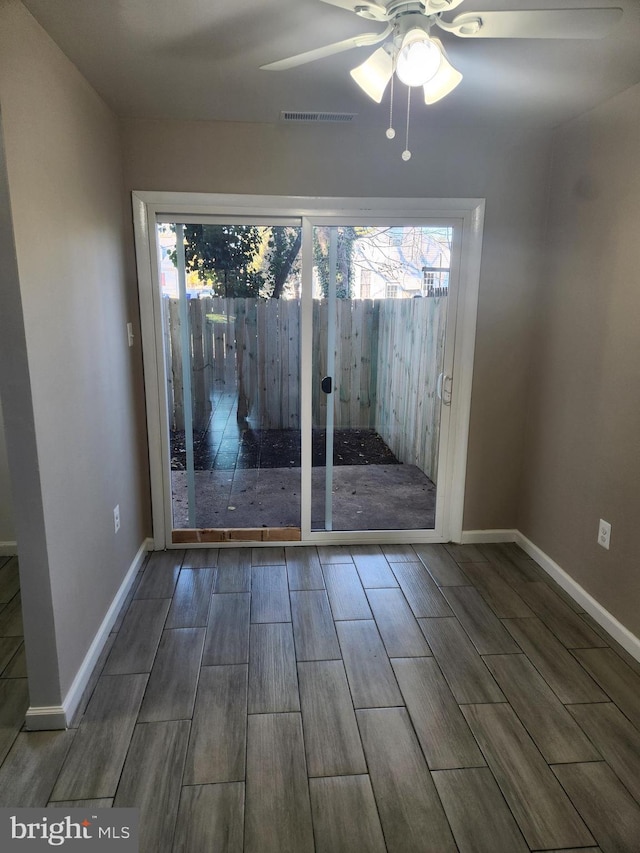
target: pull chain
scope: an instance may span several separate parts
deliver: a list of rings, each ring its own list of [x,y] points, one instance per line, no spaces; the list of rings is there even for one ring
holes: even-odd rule
[[[394,88],[394,83],[395,73],[392,73],[391,79],[390,94],[390,111],[389,126],[386,132],[386,137],[391,140],[391,139],[395,138],[396,133],[393,127],[393,110]]]
[[[409,149],[409,122],[410,112],[411,92],[411,88],[409,85],[408,90],[407,110],[406,129],[406,134],[405,149],[402,154],[402,159],[406,162],[411,159],[411,152]]]

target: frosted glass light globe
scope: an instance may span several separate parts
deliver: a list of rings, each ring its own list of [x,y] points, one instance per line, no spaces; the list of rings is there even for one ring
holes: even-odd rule
[[[420,40],[413,40],[403,46],[398,56],[397,63],[397,75],[401,82],[408,86],[422,86],[434,76],[438,70],[441,58],[440,50],[434,43],[425,38]]]

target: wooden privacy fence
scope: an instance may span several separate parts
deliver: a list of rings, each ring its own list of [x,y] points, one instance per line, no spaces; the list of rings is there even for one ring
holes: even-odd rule
[[[435,388],[443,354],[447,296],[433,298],[368,300],[338,299],[336,305],[334,424],[338,428],[375,428],[401,462],[417,465],[435,481],[440,410]],[[300,429],[300,300],[213,297],[188,302],[191,337],[191,376],[194,428],[204,430],[210,417],[214,391],[238,394],[238,419],[249,418],[262,429]],[[184,429],[183,391],[178,300],[166,298],[164,315],[172,429]],[[320,382],[327,372],[327,335],[328,305],[326,300],[313,300],[312,412],[314,426],[324,426],[328,397],[320,390]]]
[[[447,309],[447,296],[433,298],[390,300],[380,300],[376,410],[376,430],[401,462],[416,465],[437,483],[437,473],[441,403],[437,393],[437,378],[442,369]]]

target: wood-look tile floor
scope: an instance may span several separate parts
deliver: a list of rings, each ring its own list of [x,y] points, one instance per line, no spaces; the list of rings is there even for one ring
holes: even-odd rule
[[[66,732],[24,732],[21,727],[27,696],[20,626],[16,560],[0,561],[0,806],[137,806],[141,810],[141,853],[312,853],[429,853],[517,853],[521,851],[640,851],[640,666],[515,546],[418,545],[197,550],[154,553],[138,576],[101,657],[72,727]]]

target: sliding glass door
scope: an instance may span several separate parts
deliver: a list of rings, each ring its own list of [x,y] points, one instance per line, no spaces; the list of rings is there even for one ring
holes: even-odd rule
[[[322,531],[435,530],[441,488],[438,473],[441,456],[446,457],[448,411],[451,395],[452,346],[447,347],[447,330],[456,291],[451,285],[454,224],[363,223],[359,221],[327,220],[312,225],[313,256],[312,345],[312,425],[311,530],[317,534]]]
[[[168,425],[172,542],[177,543],[254,539],[300,539],[300,262],[301,228],[299,222],[274,220],[210,219],[184,222],[168,219],[157,223]]]
[[[145,193],[134,194],[134,204],[149,435],[155,547],[247,542],[444,541],[461,533],[483,213],[482,200],[314,199]]]

